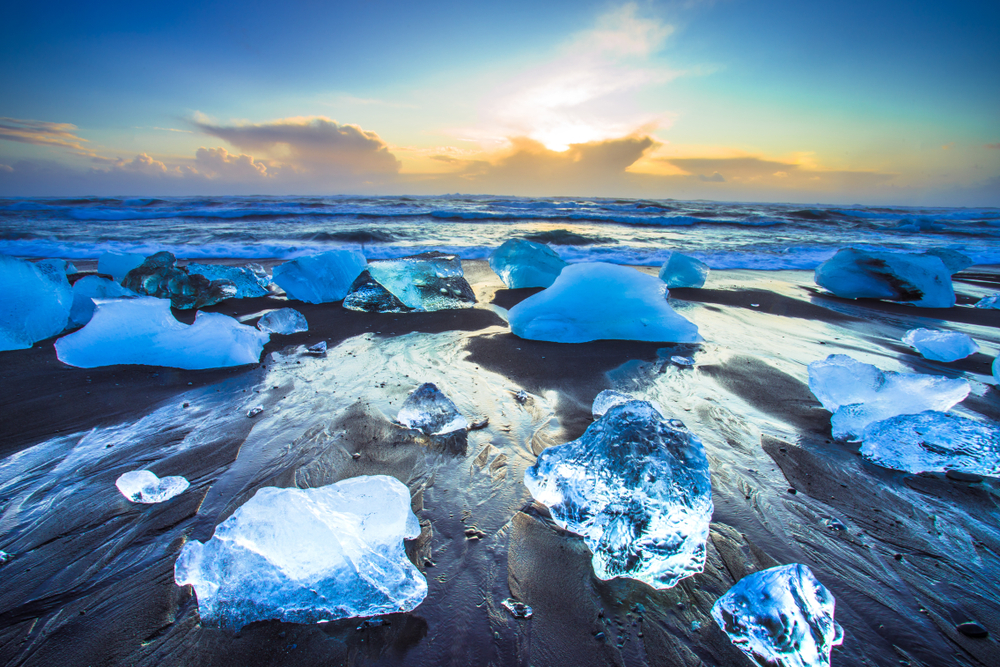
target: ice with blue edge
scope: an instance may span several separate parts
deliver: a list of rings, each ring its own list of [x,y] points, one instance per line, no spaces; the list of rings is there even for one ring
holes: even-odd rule
[[[925,358],[937,361],[950,362],[965,358],[977,352],[980,347],[968,334],[919,328],[908,331],[902,339],[904,343],[915,349]]]
[[[181,551],[174,568],[175,583],[194,586],[201,622],[236,629],[255,621],[272,619],[299,624],[412,611],[427,595],[427,580],[405,555],[403,540],[417,538],[422,530],[412,510],[409,489],[395,478],[382,475],[353,477],[327,486],[309,489],[264,487],[217,527],[212,538],[204,543],[192,539]]]
[[[843,644],[844,631],[834,619],[835,599],[828,589],[819,582],[807,566],[794,563],[770,568],[745,576],[716,601],[711,610],[712,617],[736,646],[760,667],[827,667],[830,663],[832,646]]]
[[[395,259],[375,260],[357,277],[343,303],[344,307],[355,311],[388,313],[427,312],[442,310],[471,308],[476,302],[475,294],[465,277],[460,258],[454,255],[434,251]]]
[[[4,285],[0,293],[0,351],[30,348],[36,342],[59,334],[67,325],[73,301],[73,294],[65,273],[41,268],[32,263],[0,254],[0,284]]]
[[[696,325],[675,312],[666,301],[667,289],[663,281],[632,268],[604,263],[580,263],[567,266],[550,287],[520,302],[509,311],[509,323],[514,334],[525,339],[570,343],[607,339],[617,339],[662,342],[699,342],[703,340]]]
[[[958,471],[1000,478],[1000,429],[993,423],[978,422],[958,415],[935,411],[925,411],[917,414],[900,415],[871,424],[864,431],[861,452],[863,457],[880,466],[913,473]]]
[[[189,487],[189,481],[181,476],[169,476],[161,478],[149,470],[137,470],[122,474],[116,481],[116,487],[131,503],[154,504],[164,502],[181,493]]]
[[[234,298],[252,298],[265,296],[270,293],[271,279],[262,265],[253,263],[242,266],[230,266],[215,264],[209,264],[189,263],[186,268],[190,274],[202,275],[211,281],[222,280],[227,280],[233,283],[237,289]]]
[[[704,286],[710,270],[706,264],[692,257],[677,252],[671,251],[659,272],[659,278],[664,281],[668,288],[700,288]]]
[[[520,238],[515,238],[506,241],[489,255],[489,264],[491,268],[508,288],[549,287],[567,265],[556,252],[546,245]]]
[[[56,275],[67,275],[74,274],[78,272],[74,265],[66,260],[62,259],[50,258],[52,259],[44,259],[36,262],[36,266],[44,272]]]
[[[257,323],[257,328],[262,331],[268,333],[287,335],[295,333],[308,331],[308,323],[303,314],[293,308],[284,308],[269,312],[262,316]]]
[[[94,299],[104,299],[139,296],[134,292],[122,286],[118,283],[102,277],[92,275],[83,277],[75,282],[72,287],[73,295],[73,301],[69,321],[71,326],[83,326],[92,318],[95,308]]]
[[[68,365],[86,368],[123,364],[161,366],[188,369],[217,368],[257,363],[269,336],[226,315],[199,311],[193,324],[187,325],[176,320],[171,313],[169,300],[149,297],[130,299],[98,299],[93,317],[84,328],[55,341],[57,357]]]
[[[594,419],[598,419],[612,408],[638,399],[634,396],[613,390],[602,390],[595,398],[592,405],[592,415]],[[648,401],[661,415],[666,414],[659,404],[654,401]]]
[[[982,298],[975,304],[975,307],[981,309],[1000,309],[1000,293],[996,293]]]
[[[853,248],[842,248],[830,259],[821,264],[815,271],[815,282],[839,297],[855,299],[860,298],[871,298],[910,303],[915,306],[927,308],[952,308],[956,300],[949,269],[940,257],[929,254],[913,254],[870,251]]]
[[[397,415],[397,421],[407,427],[419,430],[430,436],[447,434],[468,429],[469,424],[465,417],[461,415],[453,401],[449,398],[433,383],[424,383],[411,393],[403,403]]]
[[[138,253],[128,253],[106,252],[99,257],[98,262],[98,274],[109,275],[117,282],[121,282],[131,270],[136,268],[144,263],[146,256]]]
[[[612,407],[579,438],[569,443],[547,448],[524,474],[524,482],[534,499],[548,507],[555,522],[562,528],[582,536],[592,553],[592,566],[597,577],[606,580],[617,577],[630,577],[662,590],[704,570],[710,521],[713,511],[709,465],[703,443],[676,420],[667,421],[648,401],[632,401]]]
[[[274,267],[272,276],[273,282],[286,292],[289,298],[310,303],[323,303],[340,301],[345,298],[354,280],[367,266],[366,259],[362,253],[353,249],[340,248],[323,253],[301,257]]]
[[[835,354],[808,364],[809,388],[825,409],[833,413],[831,421],[833,437],[839,440],[859,440],[868,424],[903,414],[913,414],[929,410],[945,411],[966,398],[971,388],[967,380],[930,375],[883,371],[875,366],[858,361],[846,355]]]

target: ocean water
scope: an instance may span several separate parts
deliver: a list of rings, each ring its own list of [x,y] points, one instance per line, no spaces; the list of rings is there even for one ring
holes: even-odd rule
[[[361,247],[368,258],[396,257],[434,249],[456,253],[467,259],[484,258],[507,238],[519,236],[550,244],[568,261],[597,261],[650,266],[662,263],[668,251],[675,250],[697,257],[713,268],[812,269],[842,246],[921,251],[931,247],[947,247],[967,254],[978,264],[1000,264],[1000,208],[918,208],[617,199],[542,198],[448,195],[431,197],[355,197],[27,198],[0,199],[0,253],[17,256],[93,259],[108,250],[150,253],[165,249],[183,258],[289,258],[345,245]]]

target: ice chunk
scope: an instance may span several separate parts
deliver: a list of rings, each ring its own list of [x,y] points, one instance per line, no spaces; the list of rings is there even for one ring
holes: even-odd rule
[[[994,425],[975,421],[957,415],[928,410],[917,414],[900,415],[871,424],[864,431],[861,455],[880,466],[913,473],[958,471],[1000,478],[1000,430]]]
[[[3,287],[0,291],[0,351],[30,348],[35,342],[57,335],[66,327],[73,301],[72,291],[64,273],[43,271],[35,264],[0,254],[0,283]]]
[[[136,293],[111,280],[97,276],[91,275],[76,281],[72,287],[73,299],[69,320],[69,324],[76,327],[81,326],[89,322],[94,313],[95,305],[93,299],[97,298],[104,299],[137,296]]]
[[[992,365],[992,373],[995,380],[1000,385],[1000,356],[998,356],[994,361]]]
[[[121,282],[131,270],[143,264],[146,258],[144,255],[135,253],[123,253],[107,252],[100,256],[98,260],[98,274],[109,275],[117,282]]]
[[[517,238],[506,241],[490,254],[488,262],[491,268],[508,288],[549,287],[567,264],[559,255],[548,246],[524,239]]]
[[[987,309],[1000,309],[1000,293],[997,293],[984,297],[978,301],[975,305],[976,308]]]
[[[269,336],[228,316],[217,313],[198,312],[192,326],[176,321],[170,311],[170,302],[164,299],[141,297],[133,299],[97,300],[94,316],[85,327],[56,341],[55,346],[58,358],[68,365],[87,368],[121,364],[134,364],[193,369],[215,368],[257,363]]]
[[[842,644],[844,631],[834,620],[835,601],[830,591],[818,581],[807,566],[800,564],[788,564],[767,569],[744,577],[713,605],[712,617],[727,634],[732,642],[758,664],[776,667],[825,667],[829,665],[832,646]]]
[[[955,305],[955,296],[951,281],[951,273],[939,257],[931,255],[867,251],[854,248],[842,248],[830,259],[820,265],[815,271],[815,282],[838,296],[846,298],[871,298],[912,303],[916,306],[928,308],[949,308]]]
[[[344,307],[357,311],[391,313],[418,311],[424,312],[472,307],[476,301],[475,294],[466,280],[459,257],[435,251],[391,260],[375,260],[357,277],[343,303]]]
[[[186,268],[175,266],[176,260],[173,254],[163,251],[146,258],[141,265],[129,271],[122,283],[123,287],[132,290],[137,294],[170,299],[172,307],[180,309],[200,308],[212,305],[235,296],[237,287],[229,280],[219,280],[211,281],[204,276],[197,274],[189,274]]]
[[[889,371],[884,372],[872,365],[860,362],[846,355],[830,355],[827,359],[810,363],[808,367],[810,389],[826,410],[834,413],[831,421],[833,434],[836,439],[858,440],[868,424],[902,414],[911,414],[929,410],[946,410],[966,398],[971,388],[967,380],[920,374],[906,374]]]
[[[515,618],[522,619],[529,619],[533,616],[533,611],[531,607],[513,598],[507,598],[502,602],[502,606]]]
[[[252,621],[271,619],[297,623],[310,623],[352,617],[362,617],[410,611],[423,600],[427,592],[426,579],[406,557],[402,540],[418,538],[421,528],[412,510],[408,488],[393,477],[379,475],[350,478],[327,486],[309,489],[263,487],[218,527],[209,542],[188,541],[175,563],[175,583],[194,586],[202,623],[239,629]]]
[[[979,345],[967,334],[918,328],[909,330],[902,339],[904,343],[915,349],[925,358],[938,361],[950,362],[965,358],[978,351]]]
[[[164,502],[188,489],[189,483],[183,476],[171,476],[160,478],[153,472],[146,470],[138,470],[125,473],[118,477],[116,484],[119,491],[130,501],[134,503],[152,504]]]
[[[592,415],[596,419],[602,416],[613,407],[637,400],[634,396],[612,390],[603,390],[596,396],[592,406]],[[664,411],[657,402],[648,401],[662,416]]]
[[[257,323],[257,328],[264,332],[285,335],[300,332],[308,331],[308,324],[306,318],[297,310],[290,308],[284,308],[266,313]]]
[[[674,312],[666,300],[666,286],[661,280],[628,267],[602,263],[569,264],[560,274],[551,287],[522,301],[508,311],[512,332],[520,338],[569,343],[606,339],[617,339],[668,342],[698,342],[702,340],[696,325]]]
[[[454,403],[432,383],[424,383],[409,395],[402,405],[397,417],[397,421],[407,427],[420,430],[427,435],[442,435],[468,429],[469,423],[460,413]]]
[[[944,263],[950,274],[954,274],[965,269],[973,265],[973,260],[966,255],[957,251],[946,248],[939,247],[927,250],[922,254],[938,257]]]
[[[321,303],[342,301],[348,293],[354,280],[366,267],[366,259],[358,250],[339,248],[324,253],[298,258],[277,266],[273,270],[273,282],[283,289],[290,298],[310,303]]]
[[[50,258],[36,262],[36,267],[43,272],[53,276],[66,275],[78,273],[76,267],[71,263],[65,260]]]
[[[596,576],[603,580],[626,576],[662,589],[703,570],[709,526],[713,510],[709,466],[703,444],[682,426],[672,426],[646,401],[633,401],[612,407],[577,440],[543,450],[534,466],[525,471],[524,482],[534,498],[549,507],[556,524],[583,537],[593,553],[592,562]]]
[[[659,278],[665,282],[668,288],[700,288],[704,286],[709,272],[709,267],[700,261],[687,255],[671,251],[659,272]]]
[[[310,354],[317,356],[325,356],[327,352],[327,341],[321,341],[308,347],[306,351],[309,355]]]
[[[196,274],[204,276],[211,281],[222,280],[228,280],[236,286],[236,292],[233,298],[252,298],[265,296],[270,293],[271,280],[266,271],[260,264],[252,263],[245,266],[225,266],[227,265],[189,263],[186,268],[190,274]]]

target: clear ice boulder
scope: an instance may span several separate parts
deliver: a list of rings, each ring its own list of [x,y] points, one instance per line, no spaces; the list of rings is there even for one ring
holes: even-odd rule
[[[397,421],[408,428],[417,429],[429,436],[438,436],[468,429],[469,423],[461,414],[454,403],[432,383],[424,383],[411,393],[404,402],[397,416]]]
[[[692,257],[677,252],[671,251],[659,272],[659,278],[664,281],[668,288],[700,288],[704,286],[710,270],[706,264]]]
[[[917,350],[922,357],[932,360],[946,362],[950,362],[965,358],[977,352],[979,348],[978,344],[967,334],[956,332],[934,330],[923,328],[909,330],[902,339],[902,342]]]
[[[211,281],[224,280],[231,282],[236,286],[236,292],[232,298],[252,298],[266,296],[270,293],[271,280],[263,266],[254,262],[243,266],[229,266],[217,264],[188,263],[186,268],[190,274],[202,275]]]
[[[357,249],[339,248],[324,253],[301,257],[274,267],[272,281],[287,293],[289,298],[309,303],[324,303],[342,301],[348,293],[354,280],[367,266],[365,257]]]
[[[443,310],[471,308],[476,302],[475,294],[465,278],[460,259],[456,256],[434,251],[395,259],[375,260],[356,278],[343,302],[344,307],[355,311],[387,313],[423,312]]]
[[[308,323],[304,315],[295,309],[289,308],[284,308],[268,312],[259,319],[257,323],[257,328],[265,333],[286,335],[308,331]]]
[[[237,291],[236,286],[228,280],[210,280],[202,275],[189,273],[186,268],[176,266],[176,257],[171,253],[163,251],[146,258],[141,265],[129,271],[122,282],[122,286],[140,295],[169,299],[172,307],[180,309],[194,309],[209,306],[234,297]]]
[[[150,504],[161,503],[178,495],[189,487],[189,483],[183,476],[169,476],[161,478],[149,470],[138,470],[122,474],[116,481],[116,486],[123,496],[133,503]]]
[[[870,251],[853,248],[842,248],[830,259],[821,264],[815,271],[815,282],[839,297],[855,299],[860,298],[881,299],[909,303],[915,306],[927,308],[951,308],[956,301],[951,279],[951,273],[941,258],[933,255]]]
[[[120,283],[132,269],[136,268],[142,264],[146,258],[144,255],[136,253],[128,253],[106,252],[99,257],[98,262],[98,273],[104,275],[109,275],[116,281]]]
[[[0,281],[4,288],[0,291],[0,351],[30,348],[36,342],[59,334],[66,328],[73,303],[73,294],[65,273],[45,270],[32,263],[0,254]]]
[[[70,326],[78,327],[86,324],[92,317],[96,306],[93,299],[106,299],[128,297],[136,297],[136,293],[111,280],[90,274],[78,280],[72,285],[73,301],[69,321]]]
[[[567,264],[556,252],[546,245],[520,238],[507,240],[491,253],[488,260],[491,268],[508,288],[512,289],[534,287],[549,287]]]

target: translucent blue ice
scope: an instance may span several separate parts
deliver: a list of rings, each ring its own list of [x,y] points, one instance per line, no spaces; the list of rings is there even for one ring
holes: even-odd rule
[[[92,319],[95,308],[94,299],[105,299],[137,296],[136,293],[111,280],[97,276],[93,275],[83,277],[75,282],[72,287],[73,295],[73,301],[69,321],[70,326],[82,326]]]
[[[273,270],[273,282],[283,289],[289,298],[311,303],[320,303],[342,301],[347,294],[352,283],[367,266],[365,258],[358,250],[341,248],[323,253],[295,259],[277,266]]]
[[[189,263],[185,268],[192,274],[203,275],[211,281],[222,280],[231,281],[237,288],[234,298],[250,298],[266,296],[270,293],[271,280],[266,271],[260,264],[253,263],[243,266],[230,266],[215,264],[207,264]]]
[[[432,383],[424,383],[410,394],[404,402],[397,416],[397,421],[407,427],[420,430],[427,435],[442,435],[467,429],[469,425],[467,420],[458,410],[455,404]]]
[[[965,358],[975,353],[980,347],[969,335],[958,332],[941,331],[921,328],[908,331],[902,339],[904,343],[915,349],[925,358],[938,361],[950,362]]]
[[[401,312],[428,312],[442,310],[471,308],[476,302],[476,295],[465,278],[461,260],[456,256],[435,251],[396,259],[376,260],[370,263],[367,268],[353,283],[343,305],[349,309],[366,312],[396,313]]]
[[[115,281],[120,282],[124,279],[128,272],[142,264],[146,258],[144,255],[135,253],[126,253],[106,252],[99,257],[98,262],[98,273],[111,276]]]
[[[57,335],[66,327],[73,301],[72,291],[64,273],[56,271],[46,271],[31,263],[0,254],[0,284],[4,285],[0,293],[0,351],[30,348],[35,342]]]
[[[567,264],[559,255],[548,246],[524,239],[517,238],[508,240],[490,254],[489,259],[490,266],[508,288],[549,287]]]
[[[284,308],[266,313],[257,323],[257,328],[262,331],[267,333],[287,335],[295,333],[308,331],[308,323],[305,317],[297,310],[290,308]]]
[[[1000,293],[996,293],[982,298],[975,305],[976,308],[985,309],[1000,309]]]
[[[169,476],[161,478],[147,470],[138,470],[122,474],[116,481],[116,488],[132,503],[152,504],[161,503],[181,493],[188,488],[189,483],[183,476]]]
[[[694,258],[677,252],[670,252],[668,258],[662,266],[659,272],[660,279],[664,281],[668,288],[700,288],[704,286],[709,273],[709,266]]]
[[[911,303],[916,306],[928,308],[949,308],[955,305],[955,296],[951,280],[951,273],[941,259],[935,255],[895,253],[862,250],[854,248],[842,248],[830,259],[820,265],[815,272],[815,282],[838,296],[846,298],[872,298]]]
[[[953,470],[1000,478],[1000,429],[993,423],[978,422],[957,415],[934,411],[925,411],[918,414],[901,415],[871,424],[864,431],[861,455],[880,466],[915,473]]]

